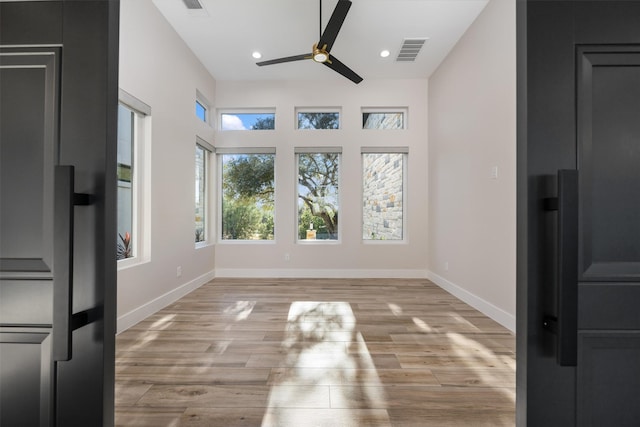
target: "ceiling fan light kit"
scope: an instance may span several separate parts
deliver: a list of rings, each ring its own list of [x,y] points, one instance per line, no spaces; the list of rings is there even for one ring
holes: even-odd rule
[[[326,45],[322,48],[318,48],[317,45],[314,45],[313,53],[313,57],[312,58],[315,62],[322,63],[328,62],[331,63],[329,59],[329,54],[326,50]]]
[[[316,63],[321,63],[342,75],[356,84],[360,83],[363,79],[356,73],[347,66],[341,62],[330,53],[332,47],[343,24],[352,3],[350,0],[339,0],[325,28],[324,32],[321,31],[320,40],[314,44],[310,54],[303,54],[259,62],[256,65],[262,66],[308,59],[313,59]],[[322,9],[322,0],[320,0],[320,12]]]

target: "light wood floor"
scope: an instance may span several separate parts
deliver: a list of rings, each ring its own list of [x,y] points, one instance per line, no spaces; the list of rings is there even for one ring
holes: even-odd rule
[[[510,426],[515,424],[515,338],[509,331],[426,280],[384,279],[365,280],[283,279],[216,279],[118,336],[116,366],[116,424],[120,426],[266,426],[289,427],[322,426]]]

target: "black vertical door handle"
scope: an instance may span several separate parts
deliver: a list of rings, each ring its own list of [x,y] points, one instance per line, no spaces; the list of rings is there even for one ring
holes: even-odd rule
[[[562,366],[577,366],[578,292],[578,219],[579,214],[578,205],[578,170],[558,170],[558,199],[547,199],[547,210],[557,210],[557,243],[558,249],[557,272],[557,316],[545,316],[543,326],[556,334],[556,355],[557,363]]]
[[[578,170],[559,170],[558,175],[558,322],[558,346],[557,361],[562,366],[577,366],[578,286],[578,176]]]
[[[69,361],[72,356],[72,324],[73,276],[74,201],[74,166],[55,166],[54,183],[54,234],[53,279],[54,285],[53,305],[54,309],[53,316],[53,361]]]

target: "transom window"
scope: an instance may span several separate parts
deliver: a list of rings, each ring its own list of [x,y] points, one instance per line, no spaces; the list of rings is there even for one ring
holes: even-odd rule
[[[234,130],[275,130],[275,112],[271,111],[226,111],[220,113],[220,129],[225,131]]]
[[[328,129],[332,130],[340,128],[340,113],[339,109],[296,109],[296,115],[297,129],[308,129],[312,130],[323,129]]]
[[[204,122],[208,121],[207,120],[207,108],[201,103],[202,102],[196,101],[195,106],[196,116]]]
[[[195,113],[198,118],[204,122],[210,124],[211,119],[210,114],[210,108],[211,104],[202,93],[198,90],[196,90],[195,109]]]
[[[406,129],[406,109],[379,109],[363,109],[362,114],[362,129],[377,129],[381,130],[398,129]]]

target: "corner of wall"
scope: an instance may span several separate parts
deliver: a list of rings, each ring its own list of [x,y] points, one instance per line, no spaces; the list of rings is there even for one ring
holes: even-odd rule
[[[116,332],[118,334],[126,330],[155,313],[161,310],[196,289],[211,281],[215,278],[215,269],[198,277],[136,308],[123,315],[118,317]]]
[[[443,289],[479,311],[486,315],[515,334],[516,328],[516,319],[514,314],[509,313],[493,304],[442,277],[428,270],[427,275],[428,279]]]

